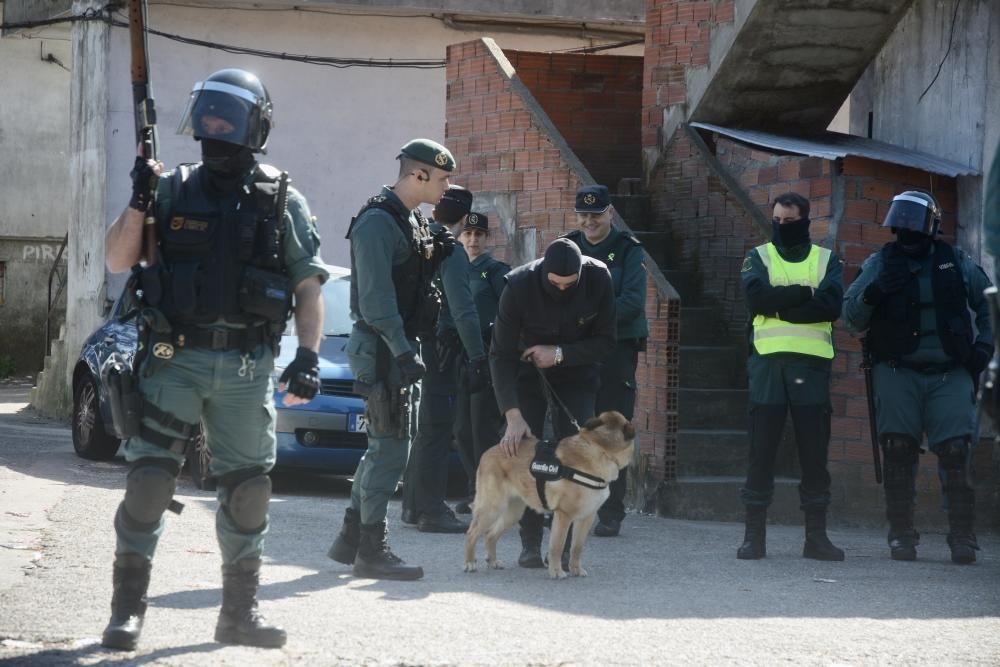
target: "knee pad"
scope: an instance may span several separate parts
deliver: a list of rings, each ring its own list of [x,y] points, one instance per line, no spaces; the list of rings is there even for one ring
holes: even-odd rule
[[[123,504],[124,518],[131,528],[146,531],[154,529],[172,500],[176,485],[176,478],[179,471],[179,465],[171,459],[144,458],[137,460],[128,474],[126,492]]]
[[[950,439],[932,446],[931,449],[939,458],[939,464],[943,470],[959,470],[964,468],[968,460],[970,449],[970,443],[966,437]]]
[[[252,476],[244,476],[240,479],[235,479],[229,484],[224,484],[227,488],[227,496],[223,508],[239,530],[248,533],[258,533],[266,527],[268,507],[272,488],[270,477],[253,470]]]
[[[892,464],[911,465],[917,462],[920,450],[919,445],[915,439],[908,435],[898,434],[883,434],[881,437],[881,443],[886,463]]]

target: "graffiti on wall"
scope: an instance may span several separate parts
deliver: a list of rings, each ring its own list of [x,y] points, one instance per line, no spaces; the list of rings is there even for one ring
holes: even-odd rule
[[[22,253],[22,261],[28,263],[39,263],[54,262],[58,253],[58,246],[49,244],[28,244],[23,246]],[[61,261],[65,262],[65,254]]]

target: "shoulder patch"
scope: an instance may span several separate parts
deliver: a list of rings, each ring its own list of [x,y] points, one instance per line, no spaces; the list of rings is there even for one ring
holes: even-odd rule
[[[752,268],[752,258],[748,255],[744,260],[741,268],[741,272],[749,272]]]
[[[368,199],[367,204],[379,204],[385,202],[388,198],[384,195],[380,194],[371,197]]]

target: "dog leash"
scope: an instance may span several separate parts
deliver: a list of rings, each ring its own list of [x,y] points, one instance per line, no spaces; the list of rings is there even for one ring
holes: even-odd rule
[[[581,429],[577,421],[550,384],[542,369],[535,365],[535,367],[541,379],[542,385],[547,397],[552,400],[562,409],[578,433]]]

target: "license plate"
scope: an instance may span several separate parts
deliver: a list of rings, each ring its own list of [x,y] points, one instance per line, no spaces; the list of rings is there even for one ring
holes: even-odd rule
[[[348,432],[367,432],[367,423],[364,415],[362,414],[352,413],[348,415]]]

